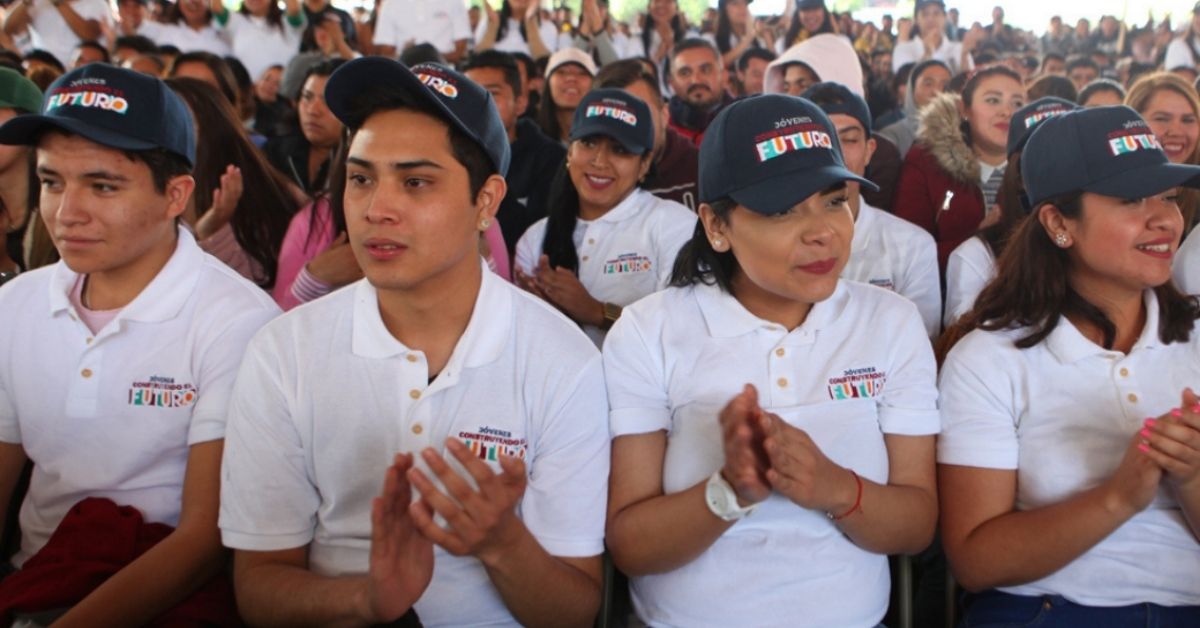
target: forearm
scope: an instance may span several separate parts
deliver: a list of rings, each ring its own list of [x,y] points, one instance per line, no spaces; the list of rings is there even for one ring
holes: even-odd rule
[[[484,35],[481,39],[475,46],[476,51],[488,50],[494,47],[498,35],[499,25],[499,20],[488,20]]]
[[[9,11],[4,20],[4,32],[11,34],[15,34],[24,30],[27,26],[30,20],[28,10],[28,6],[23,2],[17,2],[10,5]]]
[[[304,568],[286,564],[270,563],[247,567],[236,572],[235,585],[239,611],[248,625],[290,627],[297,626],[369,626],[364,614],[366,583],[365,577],[327,577],[318,575]]]
[[[882,485],[862,479],[863,489],[859,509],[835,523],[856,545],[870,552],[881,554],[915,554],[925,549],[932,541],[937,519],[936,495],[919,487]],[[854,506],[854,502],[850,502],[844,509],[833,515],[841,515]]]
[[[535,60],[551,55],[547,45],[543,41],[540,32],[540,23],[535,19],[528,19],[525,21],[527,42],[529,46],[531,55]]]
[[[453,51],[447,52],[443,55],[450,64],[455,64],[466,58],[467,54],[467,40],[457,40]]]
[[[1191,486],[1183,484],[1175,486],[1174,494],[1186,521],[1194,537],[1200,540],[1200,480],[1195,480]]]
[[[973,530],[959,543],[946,542],[946,552],[956,578],[965,589],[976,591],[1001,586],[1011,586],[1030,582],[1044,577],[1062,568],[1096,545],[1135,514],[1123,510],[1101,485],[1058,503],[1027,511],[1013,511],[987,521]],[[946,503],[944,509],[953,508],[953,504]]]
[[[598,57],[600,62],[601,67],[620,60],[620,58],[614,47],[611,35],[607,31],[602,31],[594,36],[592,40]]]
[[[55,6],[66,23],[76,35],[82,40],[86,41],[99,39],[100,34],[100,28],[97,21],[85,19],[77,13],[69,2],[64,1]]]
[[[395,46],[377,45],[374,50],[374,54],[394,59],[397,57],[397,49]]]
[[[635,576],[667,572],[689,563],[710,547],[733,524],[716,517],[708,508],[705,495],[706,480],[686,490],[672,494],[653,497],[629,506],[612,516],[607,529],[606,540],[615,565],[627,575]]]
[[[220,544],[219,533],[215,527],[210,530],[176,530],[106,581],[55,623],[56,627],[84,626],[88,627],[144,625],[184,600],[210,580],[225,564],[227,554]]]
[[[489,576],[510,611],[520,624],[527,626],[592,626],[599,606],[601,591],[600,583],[579,569],[549,554],[523,525],[522,532],[517,543],[507,547],[503,555],[492,559],[482,559]]]

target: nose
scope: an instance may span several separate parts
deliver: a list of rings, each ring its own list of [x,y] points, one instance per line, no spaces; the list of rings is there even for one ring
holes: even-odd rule
[[[392,183],[380,182],[373,189],[367,203],[364,214],[365,220],[372,225],[386,224],[394,224],[400,221],[401,216],[399,200],[399,194]]]
[[[47,195],[42,198],[52,203],[57,202],[57,207],[53,208],[54,218],[57,224],[64,227],[85,224],[90,221],[90,216],[86,210],[86,204],[83,198],[84,190],[76,186],[64,185],[64,189],[56,196]]]

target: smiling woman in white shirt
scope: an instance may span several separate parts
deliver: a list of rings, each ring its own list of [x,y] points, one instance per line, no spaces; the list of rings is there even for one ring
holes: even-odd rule
[[[636,612],[647,625],[702,626],[877,626],[888,606],[889,580],[886,554],[920,551],[930,543],[935,524],[934,435],[938,429],[934,359],[920,316],[912,302],[887,290],[838,279],[850,253],[854,224],[847,202],[847,181],[874,187],[844,167],[835,127],[818,107],[801,98],[772,94],[737,101],[721,112],[710,126],[700,152],[700,228],[679,255],[671,287],[628,307],[605,341],[604,360],[613,437],[607,540],[615,565],[630,576]],[[887,329],[889,340],[881,343],[877,332]]]
[[[963,625],[1025,625],[1035,619],[1044,626],[1200,626],[1200,401],[1191,388],[1200,385],[1200,305],[1171,284],[1171,260],[1183,228],[1176,188],[1200,186],[1200,167],[1169,163],[1148,125],[1129,107],[1101,107],[1066,113],[1043,121],[1029,138],[1020,168],[1033,213],[1020,224],[1000,258],[997,275],[961,323],[971,331],[949,351],[940,377],[943,430],[938,446],[943,544],[958,582],[969,591]]]
[[[648,104],[620,89],[599,89],[588,93],[578,105],[571,128],[570,143],[564,169],[555,174],[548,200],[549,216],[531,225],[516,246],[515,282],[559,308],[579,324],[598,346],[603,342],[605,332],[620,315],[622,307],[667,286],[677,253],[696,228],[696,216],[681,204],[654,196],[638,187],[650,166],[654,141],[654,127]]]

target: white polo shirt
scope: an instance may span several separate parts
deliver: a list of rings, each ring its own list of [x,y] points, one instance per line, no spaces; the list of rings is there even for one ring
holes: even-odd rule
[[[1183,241],[1177,251],[1173,264],[1173,278],[1176,286],[1186,294],[1200,294],[1200,232],[1192,231]]]
[[[579,280],[593,298],[624,307],[649,294],[665,288],[669,282],[675,260],[681,247],[692,238],[698,219],[696,214],[677,202],[657,197],[636,187],[627,197],[604,215],[593,221],[577,220],[573,236],[579,259]],[[527,274],[532,274],[542,254],[547,219],[543,218],[531,225],[516,246],[516,265]],[[582,328],[598,347],[603,343],[605,332],[597,327],[588,325]]]
[[[888,482],[888,457],[883,434],[930,435],[939,431],[934,354],[914,304],[894,293],[856,282],[840,281],[832,297],[813,306],[805,322],[793,331],[754,316],[733,297],[714,286],[671,287],[629,306],[609,333],[603,352],[613,436],[668,431],[663,480],[665,494],[683,491],[703,481],[723,464],[722,440],[717,415],[747,382],[757,386],[761,406],[807,432],[830,459],[875,482]],[[631,578],[633,601],[640,619],[654,626],[876,626],[888,606],[889,578],[886,556],[869,553],[850,542],[823,513],[804,509],[775,493],[749,517],[738,522],[692,562],[668,573]]]
[[[519,52],[532,55],[528,42],[521,34],[521,21],[515,16],[509,18],[508,27],[504,37],[496,41],[493,48],[503,52]],[[551,54],[558,49],[559,41],[559,33],[553,22],[544,21],[539,26],[538,31],[545,46]],[[479,21],[474,34],[476,43],[482,41],[487,32],[488,21],[485,16]]]
[[[943,322],[947,329],[962,316],[972,309],[978,296],[996,274],[996,260],[988,244],[980,236],[973,236],[966,240],[952,251],[947,261],[946,274],[946,301]]]
[[[952,41],[943,36],[942,42],[936,50],[932,52],[931,58],[945,63],[949,68],[952,75],[975,69],[973,60],[969,54],[967,60],[967,67],[961,67],[962,55],[962,42]],[[893,52],[892,66],[894,72],[907,63],[918,63],[925,59],[924,42],[918,37],[914,37],[908,41],[896,43]]]
[[[845,279],[866,283],[894,291],[912,301],[917,307],[929,337],[936,337],[940,331],[941,293],[936,244],[927,231],[889,213],[871,206],[860,198],[860,208],[855,224],[850,256],[841,276]]]
[[[85,326],[70,302],[70,293],[79,277],[62,262],[20,275],[0,289],[0,312],[4,312],[4,324],[0,325],[0,441],[21,444],[35,464],[30,487],[20,513],[22,548],[13,561],[18,566],[44,545],[70,507],[86,497],[101,497],[139,509],[147,521],[177,526],[189,445],[224,438],[227,404],[245,345],[257,329],[280,312],[266,293],[199,249],[189,232],[179,228],[177,248],[169,261],[145,289],[96,335]]]
[[[198,51],[208,52],[222,57],[232,55],[231,49],[222,32],[211,25],[207,25],[199,30],[194,30],[181,21],[177,24],[153,22],[147,18],[138,29],[138,34],[148,37],[160,46],[165,45],[174,45],[183,52]]]
[[[50,0],[37,0],[27,9],[31,20],[29,32],[33,48],[45,50],[51,53],[65,66],[70,67],[74,48],[82,41],[69,26],[59,11]],[[113,21],[109,4],[104,0],[69,0],[71,6],[84,20]],[[103,44],[104,38],[102,34],[99,38]]]
[[[457,40],[471,40],[472,35],[466,5],[462,2],[451,0],[394,0],[383,4],[379,11],[374,38],[374,44],[394,46],[399,54],[411,40],[415,44],[430,43],[443,53],[455,51]]]
[[[442,372],[430,383],[425,354],[406,348],[388,332],[381,319],[375,290],[366,279],[295,309],[266,326],[251,343],[234,392],[224,459],[220,523],[224,544],[235,549],[266,551],[309,546],[309,568],[322,575],[365,574],[369,563],[371,500],[381,492],[385,472],[397,452],[417,452],[428,446],[442,451],[448,435],[461,439],[499,472],[498,451],[525,458],[529,483],[516,511],[547,553],[564,557],[596,556],[602,554],[610,451],[602,367],[598,352],[570,321],[547,305],[485,270],[471,320]],[[454,556],[436,548],[433,581],[414,608],[425,626],[516,624],[478,559]]]
[[[214,17],[214,24],[224,30],[234,55],[244,64],[253,81],[257,81],[267,69],[274,65],[280,65],[286,68],[293,57],[299,53],[299,49],[306,24],[302,21],[299,26],[291,26],[286,15],[281,17],[281,26],[272,25],[264,18],[229,10],[228,22],[222,27]]]
[[[1028,333],[1028,329],[991,332],[976,330],[965,336],[948,355],[940,376],[943,431],[938,443],[938,463],[1017,471],[1016,510],[1030,510],[1054,504],[1102,483],[1117,469],[1133,436],[1142,428],[1145,417],[1157,417],[1180,405],[1182,389],[1200,382],[1200,329],[1193,328],[1190,341],[1165,345],[1158,338],[1159,307],[1152,291],[1146,291],[1147,318],[1143,332],[1129,355],[1104,349],[1085,338],[1065,317],[1042,343],[1025,350],[1015,348],[1014,341]],[[1168,606],[1200,604],[1200,548],[1168,486],[1164,481],[1152,504],[1072,562],[1041,580],[1000,590],[1027,596],[1059,594],[1076,603],[1099,606],[1122,606],[1149,602]]]

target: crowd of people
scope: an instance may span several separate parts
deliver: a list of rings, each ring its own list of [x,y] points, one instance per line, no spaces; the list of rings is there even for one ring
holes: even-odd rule
[[[964,593],[957,609],[918,604],[919,626],[957,612],[963,625],[1200,626],[1200,255],[1200,79],[1200,3],[1187,23],[1053,20],[1042,35],[1010,26],[997,6],[990,24],[963,25],[943,0],[917,0],[912,14],[864,22],[815,0],[790,0],[782,16],[753,16],[746,0],[723,0],[695,22],[672,0],[650,0],[634,21],[616,21],[605,0],[583,0],[578,15],[534,1],[387,0],[352,14],[321,0],[246,0],[235,10],[216,0],[20,0],[4,7],[0,49],[0,502],[10,509],[0,542],[0,620],[18,625],[590,625],[633,625],[876,626],[897,621],[889,556],[914,555],[924,590],[943,588],[946,567]]]

